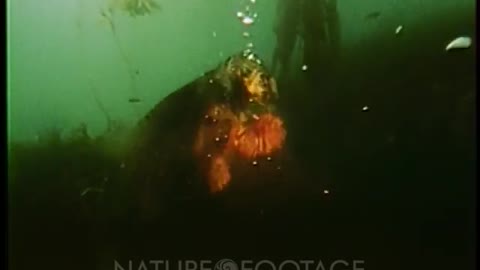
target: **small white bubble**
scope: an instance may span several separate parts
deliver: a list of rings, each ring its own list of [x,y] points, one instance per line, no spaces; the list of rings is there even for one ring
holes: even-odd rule
[[[253,16],[253,18],[257,18],[258,17],[258,13],[254,13]]]
[[[237,17],[240,18],[244,17],[244,13],[239,11],[238,13],[237,11]]]
[[[219,142],[217,141],[220,141],[220,138],[218,137],[216,137],[215,140],[215,141]]]
[[[217,36],[217,34],[214,30],[214,32],[212,32],[212,36],[215,37]]]
[[[250,0],[251,3],[254,4],[256,3],[256,0]]]
[[[250,33],[248,32],[243,32],[242,36],[243,34],[243,37],[249,38],[247,37],[250,37]]]
[[[267,160],[270,161],[273,159],[269,156],[268,158],[267,156]]]
[[[212,155],[211,154],[207,154],[207,157],[210,158],[211,158]]]
[[[243,16],[242,23],[246,25],[250,25],[254,23],[254,19],[253,18],[249,16],[245,16],[244,18]]]
[[[362,111],[366,112],[369,111],[369,107],[368,106],[364,106],[362,109]]]
[[[213,83],[213,79],[209,79],[209,83],[212,84]]]
[[[246,57],[250,55],[252,51],[250,50],[252,49],[246,49],[245,51],[244,49],[243,55]]]
[[[325,194],[329,194],[330,193],[329,190],[326,189],[322,192]]]
[[[303,65],[302,68],[303,71],[305,71],[309,68],[308,67],[307,65]]]
[[[253,161],[252,164],[253,165],[255,166],[259,164],[258,163],[257,161]]]
[[[254,46],[252,42],[251,42],[247,44],[248,49],[249,48],[253,48]]]

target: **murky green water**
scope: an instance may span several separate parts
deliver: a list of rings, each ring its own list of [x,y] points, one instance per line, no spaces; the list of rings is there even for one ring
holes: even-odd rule
[[[8,178],[9,268],[14,269],[115,269],[114,261],[135,261],[133,269],[156,269],[138,267],[140,260],[217,260],[227,258],[235,260],[364,260],[366,269],[473,269],[475,225],[475,71],[476,57],[474,0],[337,1],[339,40],[336,47],[313,46],[323,24],[312,19],[312,27],[292,27],[294,35],[286,30],[273,31],[278,21],[277,0],[235,1],[205,0],[158,0],[159,9],[135,18],[104,0],[8,1],[8,118],[9,152]],[[208,103],[209,80],[217,79],[212,72],[229,57],[246,49],[252,50],[276,79],[279,96],[276,113],[285,126],[287,138],[281,154],[257,159],[230,159],[232,178],[223,193],[211,195],[199,159],[191,152]],[[290,69],[283,77],[272,71],[276,49],[292,42]],[[469,48],[447,52],[444,48],[459,35],[473,39]],[[291,6],[284,18],[294,18]],[[296,31],[304,34],[293,43]],[[307,58],[301,55],[311,47]]]

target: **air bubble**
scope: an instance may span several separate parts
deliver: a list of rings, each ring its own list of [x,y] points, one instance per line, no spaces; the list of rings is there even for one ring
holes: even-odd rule
[[[243,16],[242,23],[246,25],[250,25],[254,23],[254,18],[253,18],[249,16],[245,16],[244,18]]]

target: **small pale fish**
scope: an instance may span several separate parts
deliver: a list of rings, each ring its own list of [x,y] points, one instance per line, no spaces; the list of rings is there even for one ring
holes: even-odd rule
[[[403,27],[404,26],[400,25],[396,28],[395,33],[396,35],[400,34],[402,32],[403,28]]]
[[[445,49],[446,51],[462,49],[466,49],[470,47],[472,43],[472,41],[470,37],[462,36],[463,37],[458,37],[450,42],[446,47]]]

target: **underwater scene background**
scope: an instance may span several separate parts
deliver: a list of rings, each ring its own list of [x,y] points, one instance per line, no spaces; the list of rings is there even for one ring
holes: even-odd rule
[[[9,269],[115,269],[115,262],[135,261],[129,269],[152,269],[139,266],[140,260],[238,260],[363,259],[365,269],[473,269],[475,265],[475,152],[476,46],[475,1],[471,0],[231,0],[17,0],[7,2],[8,194],[8,255]]]

